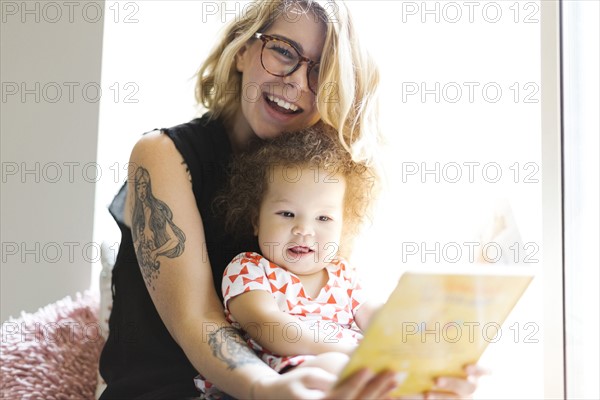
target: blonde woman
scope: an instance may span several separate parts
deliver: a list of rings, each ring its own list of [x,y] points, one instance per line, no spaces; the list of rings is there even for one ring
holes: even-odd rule
[[[197,98],[208,111],[202,117],[185,124],[144,135],[133,148],[130,160],[130,177],[144,177],[145,194],[157,200],[134,214],[136,195],[142,188],[131,178],[109,207],[122,232],[122,242],[113,272],[114,303],[109,323],[110,333],[100,359],[100,371],[108,386],[101,398],[187,398],[199,396],[192,379],[199,373],[235,398],[382,398],[397,385],[393,374],[361,371],[344,382],[336,382],[336,376],[319,368],[299,368],[281,375],[262,362],[225,318],[219,290],[223,271],[231,259],[241,251],[258,250],[253,236],[237,239],[224,233],[222,218],[213,212],[212,201],[227,179],[227,166],[234,154],[244,151],[253,138],[271,138],[283,132],[300,130],[321,121],[338,131],[340,143],[358,160],[368,159],[378,136],[376,97],[379,73],[359,42],[343,2],[263,0],[256,2],[232,22],[198,73]],[[474,390],[473,378],[478,370],[474,368],[468,380],[446,378],[442,391],[468,397]],[[159,236],[164,243],[153,246],[176,246],[177,251],[139,251]],[[144,223],[151,220],[160,222],[149,226]]]

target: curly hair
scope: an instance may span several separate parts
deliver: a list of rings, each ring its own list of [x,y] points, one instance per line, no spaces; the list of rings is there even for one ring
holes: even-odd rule
[[[252,235],[257,222],[262,201],[268,189],[269,173],[275,167],[319,168],[319,170],[339,174],[345,178],[346,182],[343,217],[342,240],[340,246],[340,254],[348,257],[354,239],[362,226],[370,217],[377,186],[377,175],[372,167],[364,163],[353,161],[352,157],[339,142],[335,131],[323,123],[319,123],[313,126],[294,133],[284,133],[273,139],[257,141],[251,144],[250,150],[236,157],[232,162],[229,181],[223,193],[215,199],[215,203],[224,216],[226,230],[235,235]]]

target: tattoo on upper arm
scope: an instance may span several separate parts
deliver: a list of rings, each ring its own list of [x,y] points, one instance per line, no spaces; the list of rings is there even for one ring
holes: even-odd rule
[[[135,172],[134,182],[135,194],[132,216],[132,234],[137,258],[146,284],[154,290],[154,281],[160,273],[160,262],[157,257],[163,256],[173,258],[180,256],[184,251],[186,238],[184,232],[173,223],[173,214],[167,204],[153,196],[150,176],[147,170],[139,166]]]
[[[228,326],[226,327],[221,327],[208,335],[208,342],[214,356],[227,364],[229,370],[233,370],[237,367],[247,364],[262,364],[262,362],[240,335],[239,331],[233,327]]]

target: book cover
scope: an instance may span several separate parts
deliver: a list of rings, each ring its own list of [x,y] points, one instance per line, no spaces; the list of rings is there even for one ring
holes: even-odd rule
[[[533,278],[529,275],[451,274],[432,274],[407,272],[401,278],[398,285],[385,304],[375,315],[362,341],[342,373],[341,379],[366,366],[375,371],[392,370],[406,374],[406,379],[393,396],[422,393],[431,389],[434,378],[442,376],[466,377],[462,368],[468,364],[476,363],[489,343],[494,341],[504,321]]]

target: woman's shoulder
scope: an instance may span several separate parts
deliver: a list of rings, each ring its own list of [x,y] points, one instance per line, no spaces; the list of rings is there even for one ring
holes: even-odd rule
[[[157,129],[161,132],[169,134],[200,134],[215,130],[223,130],[223,125],[220,120],[212,117],[208,113],[189,121],[166,128]]]
[[[138,160],[144,159],[158,165],[165,165],[174,162],[178,165],[184,162],[191,181],[193,177],[199,184],[201,177],[211,176],[225,167],[231,158],[231,149],[227,135],[221,121],[211,119],[205,115],[188,122],[168,128],[156,129],[145,134],[138,140],[132,151],[130,161],[134,163]],[[210,174],[202,173],[209,168]]]
[[[158,129],[147,133],[140,137],[132,149],[129,161],[129,165],[130,173],[134,172],[139,165],[144,165],[148,168],[158,165],[162,168],[166,165],[170,165],[169,160],[175,160],[176,165],[180,163],[176,159],[177,149],[172,140],[163,134]]]
[[[197,118],[190,121],[167,128],[157,128],[145,133],[138,139],[138,143],[160,144],[162,142],[160,138],[169,138],[174,142],[180,141],[199,142],[210,140],[215,136],[218,137],[223,136],[227,139],[224,127],[220,120],[213,120],[206,114],[201,117]]]
[[[132,153],[143,151],[149,151],[157,147],[160,150],[166,146],[173,146],[173,141],[163,134],[162,130],[156,129],[149,132],[144,133],[137,141],[132,149]]]
[[[223,124],[220,119],[214,119],[208,114],[204,114],[202,117],[194,119],[188,122],[168,128],[161,128],[160,132],[171,138],[174,142],[180,141],[184,141],[190,144],[198,144],[211,147],[229,147],[227,135]]]

